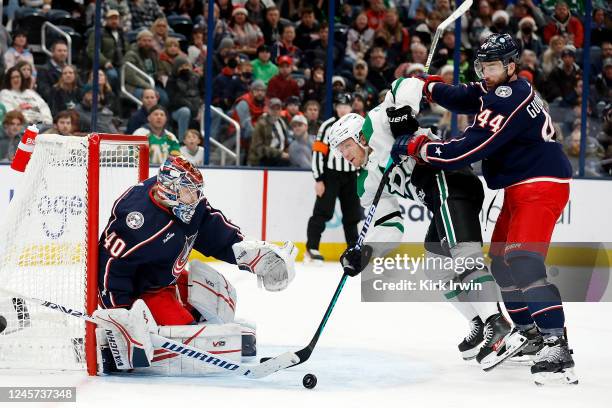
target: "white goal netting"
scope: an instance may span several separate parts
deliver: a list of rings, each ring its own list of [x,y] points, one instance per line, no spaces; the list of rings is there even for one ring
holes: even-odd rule
[[[0,287],[25,295],[51,301],[81,311],[86,311],[87,267],[87,236],[89,215],[87,210],[89,181],[89,137],[39,135],[36,140],[34,152],[6,213],[0,215]],[[0,292],[0,327],[7,325],[0,334],[0,368],[69,369],[85,369],[85,325],[83,321],[30,303],[16,296],[8,297]],[[113,202],[128,187],[138,182],[138,149],[125,143],[115,142],[102,142],[99,151],[100,190],[99,199],[99,231],[102,231],[108,220]]]

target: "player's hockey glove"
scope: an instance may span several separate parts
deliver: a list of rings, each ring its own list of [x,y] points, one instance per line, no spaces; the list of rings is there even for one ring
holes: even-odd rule
[[[408,104],[400,108],[390,107],[385,110],[387,114],[392,134],[395,139],[407,134],[411,135],[419,128],[419,124],[415,117],[413,116],[412,109]]]
[[[444,83],[444,81],[442,77],[438,75],[433,75],[423,74],[425,73],[415,76],[418,78],[423,81],[424,81],[423,88],[423,94],[426,98],[429,103],[433,102],[431,93],[429,89],[429,85],[432,83],[441,82],[439,83]]]
[[[359,274],[367,265],[372,255],[372,247],[368,245],[363,245],[360,249],[355,246],[347,248],[341,256],[340,261],[343,267],[345,273],[350,276],[355,276]]]
[[[412,157],[416,159],[417,163],[423,164],[424,162],[421,157],[421,151],[423,146],[430,142],[430,139],[425,135],[406,135],[396,139],[391,150],[391,158],[395,164],[399,164],[404,161],[408,157]]]

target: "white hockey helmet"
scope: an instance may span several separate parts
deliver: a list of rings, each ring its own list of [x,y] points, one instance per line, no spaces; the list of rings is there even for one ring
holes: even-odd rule
[[[337,158],[341,158],[343,156],[337,147],[344,141],[350,138],[352,139],[363,148],[365,148],[360,141],[360,135],[365,119],[360,115],[356,113],[350,113],[343,116],[334,123],[331,129],[330,135],[328,136],[329,146],[332,151]]]

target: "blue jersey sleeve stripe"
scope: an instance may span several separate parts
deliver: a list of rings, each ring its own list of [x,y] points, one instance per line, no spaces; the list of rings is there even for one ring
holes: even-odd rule
[[[129,250],[124,253],[121,257],[121,258],[125,258],[136,250],[157,238],[158,237],[171,226],[174,222],[174,220],[170,220],[167,224],[156,233],[147,239],[137,244]]]

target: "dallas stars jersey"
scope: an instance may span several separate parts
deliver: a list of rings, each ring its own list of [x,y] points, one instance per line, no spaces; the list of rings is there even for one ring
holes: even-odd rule
[[[242,241],[243,237],[239,228],[230,222],[220,211],[215,209],[205,200],[199,203],[190,223],[186,224],[179,220],[166,208],[155,202],[152,196],[152,189],[157,179],[153,177],[128,189],[114,204],[109,222],[100,239],[99,246],[99,273],[98,284],[100,305],[105,308],[120,307],[129,307],[142,293],[155,291],[161,288],[174,284],[185,267],[191,250],[195,249],[204,254],[232,264],[237,263],[231,246],[235,243]]]

